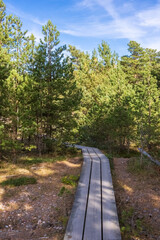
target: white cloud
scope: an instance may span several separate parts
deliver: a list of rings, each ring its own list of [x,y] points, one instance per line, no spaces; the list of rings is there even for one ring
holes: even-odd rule
[[[103,7],[110,16],[114,18],[112,19],[118,19],[119,17],[117,11],[116,12],[115,8],[113,4],[113,0],[96,0],[96,2],[99,6]]]
[[[32,16],[30,19],[33,23],[43,26],[48,22],[46,21],[42,21],[37,18]],[[28,17],[25,18],[28,19]]]
[[[139,17],[140,25],[142,26],[149,27],[153,27],[160,28],[160,4],[156,5],[157,6],[150,8],[152,9],[144,10],[142,11],[137,14],[138,19]]]
[[[66,29],[63,29],[62,32],[68,34],[75,36],[92,37],[97,37],[114,38],[116,39],[121,38],[125,38],[129,40],[134,40],[139,42],[145,47],[152,48],[160,50],[160,3],[149,8],[144,10],[135,9],[132,4],[132,2],[124,3],[119,7],[117,5],[115,0],[82,0],[77,7],[80,8],[87,8],[84,10],[90,9],[94,10],[92,17],[89,14],[86,18],[83,24],[80,23],[76,24],[71,24],[66,27]],[[102,18],[100,12],[97,11],[101,9],[107,13],[106,14],[105,18]]]
[[[152,8],[142,9],[144,10],[135,9],[135,5],[132,4],[132,1],[128,1],[124,2],[119,6],[115,0],[81,0],[73,7],[74,11],[76,8],[78,14],[79,11],[84,11],[86,17],[80,18],[77,17],[78,21],[73,23],[69,23],[65,20],[66,21],[63,28],[60,32],[70,35],[80,37],[96,37],[103,38],[116,39],[125,38],[129,40],[134,40],[140,43],[145,47],[152,48],[160,50],[160,1],[156,5],[152,4]],[[7,11],[16,15],[31,22],[30,30],[36,37],[37,41],[43,37],[39,26],[46,24],[46,21],[40,19],[22,11],[17,9],[12,5],[7,3]]]
[[[74,25],[70,25],[68,29],[62,29],[61,32],[71,35],[75,36],[88,37],[98,37],[117,38],[126,38],[139,39],[144,33],[145,32],[135,26],[131,23],[129,23],[130,19],[128,19],[127,24],[125,20],[119,19],[118,20],[114,20],[104,24],[100,22],[87,23],[87,27],[86,25],[80,26]]]
[[[94,1],[88,0],[84,0],[80,2],[80,1],[75,5],[78,7],[90,8],[94,6]]]
[[[112,0],[84,0],[80,2],[77,5],[78,7],[91,8],[95,7],[95,9],[97,5],[104,8],[108,13],[109,14],[113,17],[116,17],[117,15],[116,11],[114,10],[112,2],[114,1]]]
[[[135,20],[134,16],[128,17],[124,17],[119,16],[117,9],[115,8],[113,0],[84,0],[78,4],[80,5],[78,6],[82,6],[87,8],[94,7],[96,8],[97,6],[102,8],[106,12],[106,16],[110,15],[111,19],[106,21],[105,22],[101,20],[101,16],[95,14],[94,17],[94,21],[89,15],[87,19],[86,17],[86,24],[80,24],[76,25],[76,24],[69,25],[67,29],[63,29],[62,32],[68,34],[75,36],[85,36],[96,37],[100,37],[104,36],[110,38],[130,38],[135,39],[133,40],[140,39],[145,33],[145,31],[139,26]]]

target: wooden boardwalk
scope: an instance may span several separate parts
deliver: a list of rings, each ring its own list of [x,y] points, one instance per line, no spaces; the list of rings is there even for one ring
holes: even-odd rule
[[[84,159],[81,174],[76,193],[74,202],[65,235],[64,240],[121,240],[120,230],[119,225],[115,200],[114,192],[112,182],[111,172],[108,158],[99,150],[95,148],[85,147],[77,145],[75,147],[82,149]]]

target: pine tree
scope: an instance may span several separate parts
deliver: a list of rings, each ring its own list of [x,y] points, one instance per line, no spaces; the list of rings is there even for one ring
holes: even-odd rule
[[[43,28],[44,40],[41,40],[39,45],[37,46],[33,62],[33,69],[31,70],[33,81],[33,89],[32,100],[30,100],[34,103],[32,106],[32,112],[35,113],[35,121],[37,128],[37,145],[40,153],[41,151],[41,139],[38,138],[38,136],[45,136],[47,140],[53,138],[57,140],[56,141],[61,143],[65,137],[70,137],[71,130],[73,125],[73,111],[77,106],[79,99],[78,93],[76,89],[76,84],[73,78],[73,70],[72,65],[68,57],[64,57],[64,51],[66,50],[66,46],[55,47],[59,44],[59,33],[56,28],[51,21],[47,21],[49,22]]]
[[[158,94],[159,96],[157,82],[156,78],[152,74],[154,67],[156,63],[156,58],[157,54],[155,50],[147,49],[142,48],[138,43],[132,41],[128,44],[131,55],[123,57],[121,63],[126,74],[128,82],[131,83],[135,92],[135,95],[132,101],[132,103],[134,110],[135,122],[135,126],[137,134],[137,139],[140,143],[143,149],[146,145],[150,149],[153,143],[153,139],[156,139],[159,126],[158,119],[158,111],[159,113],[158,106]]]
[[[6,14],[6,7],[3,1],[1,0],[0,1],[0,47],[4,44],[5,40],[4,27],[3,23],[4,25],[4,21]]]

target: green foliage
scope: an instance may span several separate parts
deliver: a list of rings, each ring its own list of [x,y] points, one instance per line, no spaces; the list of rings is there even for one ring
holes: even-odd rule
[[[26,146],[25,149],[31,152],[33,149],[36,149],[36,146],[34,145],[29,145],[31,146]]]
[[[67,147],[66,150],[67,153],[73,155],[77,154],[78,153],[78,149],[77,149],[74,147]]]
[[[71,192],[63,186],[60,190],[58,194],[58,196],[62,196],[64,193],[69,194],[71,194]]]
[[[132,207],[128,209],[122,211],[120,220],[121,226],[121,230],[122,234],[126,234],[132,232],[131,221],[133,221],[133,218],[134,210]]]
[[[37,182],[37,180],[35,178],[31,177],[22,177],[18,178],[11,178],[7,180],[2,182],[1,185],[4,186],[16,187],[18,186],[32,184],[36,184]]]
[[[150,149],[154,143],[159,141],[159,125],[160,127],[159,116],[160,112],[159,111],[160,108],[159,103],[159,93],[158,89],[157,80],[153,74],[155,66],[157,66],[157,62],[159,62],[159,58],[158,54],[155,50],[142,48],[139,44],[134,41],[132,41],[128,44],[131,55],[123,57],[121,63],[127,79],[132,85],[134,90],[134,94],[132,100],[132,114],[134,117],[135,127],[134,136],[133,134],[134,139],[137,143],[141,145],[141,148],[148,147],[146,148]]]
[[[75,69],[75,78],[79,84],[78,85],[82,90],[83,95],[81,101],[80,108],[77,114],[79,127],[78,136],[80,142],[105,149],[109,152],[116,151],[119,153],[127,149],[129,154],[130,144],[134,142],[135,144],[139,145],[143,148],[146,147],[151,148],[153,143],[158,144],[159,140],[159,134],[160,124],[159,120],[160,112],[158,87],[156,78],[152,74],[155,65],[159,58],[159,56],[156,50],[146,49],[142,48],[139,44],[132,40],[128,45],[129,47],[130,56],[124,56],[121,61],[119,61],[117,55],[111,51],[107,43],[103,41],[98,49],[99,57],[95,49],[91,57],[86,53],[82,52],[74,47],[70,46],[70,51]]]
[[[60,189],[60,190],[58,194],[58,196],[62,196],[64,193],[66,189],[64,186]]]
[[[32,33],[30,37],[26,37],[27,31],[22,31],[22,22],[18,17],[10,15],[6,15],[3,0],[0,4],[1,9],[0,14],[1,19],[0,23],[0,27],[2,31],[0,35],[2,43],[0,49],[0,98],[1,102],[0,111],[0,125],[2,120],[5,125],[4,131],[8,138],[2,137],[3,150],[7,151],[6,142],[9,138],[13,142],[21,139],[27,150],[32,149],[29,147],[35,145],[40,156],[43,152],[55,151],[60,147],[62,142],[69,141],[73,137],[72,130],[76,126],[74,112],[77,108],[81,95],[79,90],[77,90],[76,82],[73,78],[73,69],[72,64],[69,58],[63,55],[66,50],[66,46],[58,46],[60,42],[59,37],[60,33],[50,20],[41,28],[44,38],[36,47],[35,38]]]
[[[66,176],[62,177],[61,182],[67,185],[76,186],[79,179],[79,176],[71,175]]]
[[[59,219],[60,222],[62,222],[63,226],[66,227],[68,221],[68,217],[66,216],[60,216]]]
[[[24,146],[24,144],[18,141],[14,141],[13,139],[9,138],[8,133],[7,133],[4,125],[0,125],[0,156],[7,152],[7,154],[12,153],[13,155],[13,160],[16,154],[16,152],[18,152],[22,150]]]
[[[139,43],[131,40],[128,45],[129,56],[123,56],[120,60],[115,52],[112,52],[108,44],[104,41],[90,54],[79,50],[72,46],[67,49],[66,45],[60,47],[59,32],[56,26],[49,20],[46,25],[42,27],[43,38],[36,44],[34,35],[27,36],[27,31],[23,31],[23,25],[21,21],[18,17],[6,14],[6,7],[2,0],[0,0],[0,112],[0,126],[2,126],[0,133],[0,155],[5,154],[10,147],[12,152],[16,152],[19,147],[18,142],[22,143],[21,148],[31,150],[30,146],[36,146],[36,149],[39,154],[51,152],[63,152],[64,148],[62,143],[66,142],[87,144],[105,149],[109,152],[115,152],[120,153],[127,150],[128,154],[131,143],[150,150],[159,145],[160,137],[160,112],[159,89],[160,83],[159,79],[160,66],[159,53],[155,50],[141,47]],[[66,57],[66,51],[70,51],[70,57]]]
[[[142,220],[138,219],[137,218],[136,223],[135,221],[137,231],[140,232],[143,230],[143,224]]]
[[[99,61],[95,50],[90,60],[89,55],[88,55],[70,46],[70,50],[75,64],[75,77],[82,88],[83,94],[81,102],[81,108],[78,113],[78,118],[80,141],[93,146],[95,145],[106,148],[111,148],[115,145],[122,148],[125,143],[130,141],[130,136],[133,129],[133,117],[131,113],[130,98],[131,100],[133,92],[131,85],[127,85],[124,74],[118,60],[116,53],[112,54],[110,49],[106,42],[103,41],[99,48]]]
[[[134,209],[135,208],[131,207],[127,209],[126,209],[121,212],[120,222],[121,228],[121,233],[124,235],[129,237],[129,236],[133,235],[135,236],[139,236],[141,232],[143,229],[143,224],[144,226],[143,220],[139,219],[137,219],[134,213]]]

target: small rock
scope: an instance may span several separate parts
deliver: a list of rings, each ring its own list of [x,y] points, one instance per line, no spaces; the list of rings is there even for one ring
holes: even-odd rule
[[[37,224],[40,225],[42,224],[42,220],[40,219],[39,219]]]
[[[34,224],[32,227],[33,230],[35,230],[37,226],[37,224]]]
[[[50,222],[44,222],[42,225],[43,228],[49,228],[54,225]]]
[[[159,212],[159,209],[155,208],[154,207],[154,211]]]
[[[32,225],[31,224],[27,224],[29,225],[26,225],[26,229],[32,229]]]

